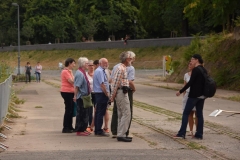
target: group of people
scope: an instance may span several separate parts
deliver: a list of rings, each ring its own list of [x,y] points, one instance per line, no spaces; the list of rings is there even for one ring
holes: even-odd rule
[[[77,62],[78,64],[78,68],[73,76],[73,69],[76,63],[74,59],[68,58],[65,62],[65,67],[61,73],[61,90],[60,88],[61,95],[64,100],[65,108],[62,133],[69,133],[76,132],[76,136],[87,136],[93,133],[97,136],[101,136],[108,137],[109,135],[108,123],[109,119],[108,106],[114,103],[111,125],[112,138],[117,138],[118,141],[131,142],[132,138],[129,134],[129,130],[132,118],[132,99],[135,88],[134,84],[135,70],[131,63],[135,60],[135,54],[131,51],[126,51],[119,54],[120,62],[114,66],[112,71],[108,70],[108,61],[105,57],[95,61],[89,60],[85,57],[80,57]],[[86,108],[83,101],[83,97],[91,94],[93,107]],[[73,127],[73,115],[75,105],[77,109],[76,114],[76,120],[75,127]]]
[[[31,83],[31,74],[32,68],[30,64],[30,62],[27,62],[26,66],[25,67],[25,73],[26,79],[26,83],[29,83],[27,82]],[[37,61],[37,64],[34,69],[35,69],[36,81],[38,83],[40,83],[41,78],[42,66],[39,61],[38,63]]]
[[[61,74],[61,94],[64,100],[65,106],[65,110],[62,133],[69,133],[76,132],[76,136],[87,136],[94,132],[95,136],[110,136],[108,126],[109,115],[107,109],[110,104],[114,102],[111,125],[112,138],[117,138],[118,141],[131,142],[133,137],[129,136],[129,131],[131,124],[133,108],[133,93],[136,91],[134,83],[135,75],[135,70],[132,64],[135,59],[135,54],[129,50],[120,54],[120,63],[116,64],[111,71],[108,68],[108,61],[105,57],[95,61],[89,60],[85,57],[80,57],[78,60],[78,69],[74,76],[72,71],[75,66],[75,60],[69,57],[65,62],[65,67]],[[206,69],[203,66],[203,58],[198,54],[194,54],[188,64],[189,72],[184,75],[184,87],[175,94],[178,96],[183,93],[183,109],[182,124],[178,133],[172,138],[185,138],[186,134],[187,125],[189,121],[190,133],[189,135],[196,139],[203,139],[203,123],[204,125],[203,112],[204,102],[207,97],[203,96],[205,79],[201,70],[207,73]],[[93,107],[85,108],[82,97],[91,94],[93,105]],[[73,126],[73,120],[74,104],[77,108],[75,128]],[[195,115],[196,132],[193,131],[193,122],[194,124],[193,115]]]

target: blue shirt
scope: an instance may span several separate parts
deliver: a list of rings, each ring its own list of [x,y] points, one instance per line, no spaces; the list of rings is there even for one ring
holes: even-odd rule
[[[74,81],[74,86],[75,86],[79,88],[78,93],[76,98],[79,99],[83,94],[84,96],[88,95],[88,87],[87,82],[82,72],[78,70],[77,70],[75,74]]]
[[[135,78],[135,68],[131,65],[132,66],[127,66],[127,76],[128,80],[133,81]]]
[[[104,69],[100,66],[95,70],[93,78],[93,89],[95,93],[99,93],[103,92],[101,88],[101,87],[102,82],[105,86],[108,93],[109,91],[109,85],[108,81],[107,76]]]

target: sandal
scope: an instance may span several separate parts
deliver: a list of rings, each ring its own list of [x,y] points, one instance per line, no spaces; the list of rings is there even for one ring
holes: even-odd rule
[[[92,133],[93,131],[94,130],[90,127],[89,126],[86,130],[87,132]]]
[[[190,131],[188,135],[186,136],[192,136],[193,138],[193,131]]]
[[[110,132],[108,128],[103,128],[103,130],[105,133],[109,133]]]

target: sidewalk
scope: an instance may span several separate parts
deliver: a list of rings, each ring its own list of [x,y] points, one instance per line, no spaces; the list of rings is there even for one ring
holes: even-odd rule
[[[208,159],[193,150],[162,134],[157,133],[150,129],[133,121],[130,132],[134,135],[133,142],[129,143],[120,142],[110,137],[97,137],[93,135],[86,137],[81,137],[74,134],[65,134],[61,133],[62,127],[62,122],[64,111],[64,105],[63,100],[59,92],[59,88],[54,87],[43,82],[39,83],[33,82],[31,84],[17,83],[13,88],[20,91],[18,97],[27,101],[22,105],[18,105],[16,108],[22,111],[18,114],[23,117],[19,119],[14,119],[15,123],[9,125],[14,129],[6,132],[9,138],[4,143],[11,147],[5,152],[1,153],[1,160],[12,160],[16,159],[21,160],[33,159],[37,160],[48,159],[60,160],[77,159],[92,159],[103,160],[107,159],[118,160],[122,159],[137,160],[142,160],[149,159],[153,160],[166,159],[192,159],[193,156],[196,159]],[[182,113],[182,96],[177,97],[174,90],[164,88],[181,88],[182,84],[159,82],[147,79],[136,78],[136,86],[137,90],[134,94],[134,100],[139,102],[173,111],[178,113]],[[227,129],[240,133],[239,119],[240,115],[229,116],[229,114],[223,113],[217,117],[208,117],[209,113],[218,108],[230,110],[240,110],[240,103],[214,97],[206,100],[204,108],[204,114],[205,120],[226,126]],[[239,156],[239,141],[228,136],[216,133],[207,128],[204,128],[204,140],[199,143],[204,146],[211,147],[215,150],[233,157]],[[171,132],[172,134],[176,134],[180,125],[180,121],[163,114],[157,114],[134,106],[134,118],[143,122],[153,125],[157,128]],[[48,81],[58,85],[60,84],[59,77],[45,79]],[[237,93],[222,90],[219,95],[223,97],[226,93],[231,96]],[[193,143],[191,139],[187,138],[188,143]],[[155,86],[165,86],[163,89]]]
[[[137,160],[135,159],[143,160],[147,159],[158,160],[160,156],[164,159],[190,159],[193,155],[200,159],[206,159],[206,158],[175,141],[171,140],[164,135],[152,136],[153,131],[134,122],[132,124],[131,129],[131,133],[135,133],[140,136],[133,136],[133,142],[129,143],[119,142],[117,140],[110,137],[97,137],[92,134],[86,137],[78,136],[74,133],[66,134],[61,133],[64,110],[64,105],[63,100],[59,92],[59,88],[56,88],[43,82],[39,83],[33,82],[31,84],[19,83],[14,85],[14,90],[19,90],[18,97],[27,101],[22,105],[18,105],[16,109],[20,110],[19,115],[23,118],[14,119],[15,123],[10,124],[13,129],[10,131],[4,131],[8,138],[4,143],[9,146],[9,149],[1,154],[1,160],[12,160],[16,159],[21,160],[29,160],[33,159],[37,160],[48,159],[62,160],[75,159],[92,159],[103,160],[107,159],[118,160],[122,159]],[[183,150],[176,150],[176,148],[186,148]],[[60,81],[51,81],[55,83],[60,83]],[[175,155],[171,154],[174,149]],[[109,120],[109,128],[111,123]],[[154,142],[155,146],[151,146]],[[168,148],[163,150],[160,148]]]

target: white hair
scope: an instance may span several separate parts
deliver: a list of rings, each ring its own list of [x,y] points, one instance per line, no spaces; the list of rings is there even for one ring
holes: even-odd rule
[[[103,61],[107,61],[107,59],[106,58],[103,58],[99,59],[99,63],[100,65]]]
[[[130,54],[130,58],[135,58],[136,57],[135,53],[131,51],[126,51]]]
[[[81,67],[85,65],[87,62],[88,64],[88,59],[85,57],[81,57],[78,59],[78,63],[79,67]]]

